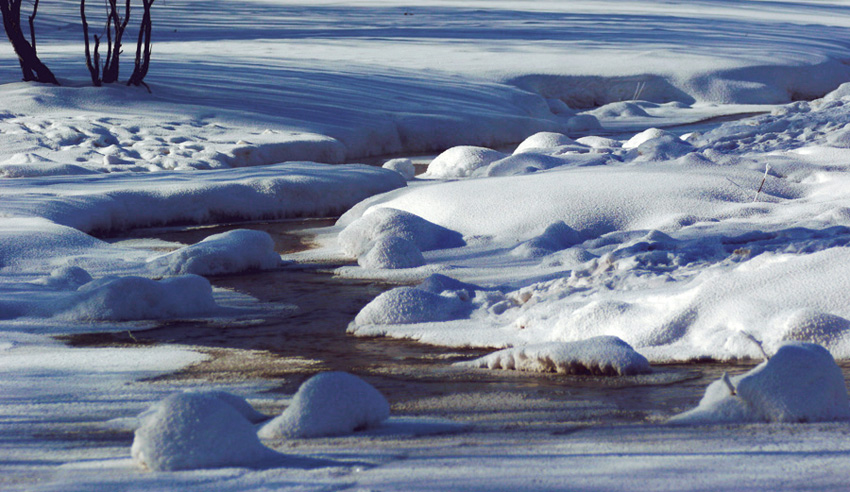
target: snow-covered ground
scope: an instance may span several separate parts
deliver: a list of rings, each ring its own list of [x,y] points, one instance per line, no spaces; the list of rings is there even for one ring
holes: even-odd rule
[[[547,367],[552,354],[593,367],[609,367],[596,354],[574,354],[575,342],[606,335],[651,362],[762,358],[758,340],[770,355],[788,340],[821,344],[838,360],[850,360],[850,193],[850,85],[850,6],[838,1],[554,1],[445,0],[332,2],[171,0],[154,6],[154,58],[146,89],[87,86],[76,2],[56,0],[39,8],[39,52],[63,83],[62,87],[18,83],[17,61],[6,43],[0,47],[0,488],[18,490],[305,490],[736,489],[844,489],[850,474],[847,423],[754,425],[700,429],[649,424],[503,436],[499,431],[421,438],[404,425],[403,438],[354,437],[293,443],[287,467],[143,473],[131,462],[129,446],[112,446],[139,423],[132,417],[175,390],[200,388],[146,383],[139,379],[181,368],[203,357],[183,347],[84,349],[64,347],[50,335],[145,329],[159,322],[214,318],[222,327],[283,306],[263,305],[241,294],[211,287],[203,275],[282,268],[263,233],[235,231],[186,248],[176,244],[112,244],[91,236],[145,226],[342,215],[336,226],[316,231],[322,248],[282,258],[297,261],[345,261],[338,275],[425,284],[387,292],[363,309],[348,328],[353,335],[386,335],[451,346],[516,347],[484,366]],[[429,164],[426,174],[408,181],[409,163],[396,161],[386,169],[347,163],[390,154]],[[258,381],[235,389],[256,401],[267,384]],[[132,49],[125,44],[125,72]]]

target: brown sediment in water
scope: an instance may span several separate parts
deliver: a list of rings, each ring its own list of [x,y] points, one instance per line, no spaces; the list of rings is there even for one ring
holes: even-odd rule
[[[500,428],[539,426],[554,431],[566,425],[610,424],[658,421],[696,405],[708,384],[727,372],[734,374],[749,370],[755,362],[736,364],[706,362],[657,366],[653,375],[621,377],[596,377],[464,369],[453,367],[451,363],[483,355],[491,350],[437,347],[408,340],[355,337],[346,333],[347,326],[363,306],[394,284],[339,278],[328,273],[302,268],[286,268],[269,272],[260,272],[209,278],[214,285],[248,294],[269,305],[296,305],[297,309],[269,309],[250,321],[169,321],[146,331],[74,335],[63,338],[73,346],[134,346],[166,343],[187,346],[208,356],[207,360],[174,373],[151,379],[162,382],[206,381],[228,383],[262,380],[274,381],[273,393],[292,394],[310,375],[329,370],[345,371],[362,376],[387,396],[396,413],[489,423]],[[213,234],[239,227],[263,230],[273,235],[279,252],[293,252],[310,248],[311,238],[299,231],[333,222],[289,221],[133,232],[133,236],[191,244]]]

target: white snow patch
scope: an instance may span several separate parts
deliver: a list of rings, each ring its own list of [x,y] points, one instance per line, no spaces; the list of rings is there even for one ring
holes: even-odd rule
[[[366,253],[358,257],[358,264],[364,268],[391,269],[413,268],[421,266],[425,264],[425,260],[420,250],[412,241],[396,236],[388,235],[390,236],[381,236],[371,244],[371,246]]]
[[[424,178],[447,179],[469,177],[475,171],[507,156],[506,154],[488,148],[471,146],[456,146],[445,151],[432,160],[423,176]]]
[[[430,222],[414,214],[405,211],[389,208],[377,208],[362,216],[353,220],[339,233],[338,241],[344,252],[358,258],[370,249],[374,241],[384,237],[394,236],[409,241],[421,251],[459,247],[465,244],[460,234]],[[345,224],[348,216],[342,216],[337,224]]]

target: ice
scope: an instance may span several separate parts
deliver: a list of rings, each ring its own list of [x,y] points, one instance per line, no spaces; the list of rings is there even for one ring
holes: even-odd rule
[[[602,336],[574,342],[550,342],[500,350],[478,359],[457,364],[461,366],[480,368],[515,370],[537,372],[552,372],[568,374],[583,374],[617,376],[647,373],[651,371],[649,362],[629,345],[617,337]]]
[[[227,398],[220,398],[216,394],[187,392],[172,395],[152,407],[140,417],[141,426],[136,430],[131,452],[133,458],[139,466],[154,471],[169,471],[227,467],[255,467],[279,460],[280,455],[260,443],[253,426]]]
[[[274,242],[270,235],[263,231],[237,229],[223,233],[212,235],[197,243],[166,254],[154,257],[148,260],[148,265],[152,273],[163,275],[171,275],[192,274],[208,276],[243,272],[253,270],[267,270],[279,267],[281,263],[280,256],[274,251]]]
[[[389,417],[390,409],[388,402],[380,392],[359,377],[343,372],[326,372],[314,376],[302,384],[291,403],[282,414],[263,426],[258,433],[262,439],[303,438],[346,435],[358,430],[366,429],[378,426]]]
[[[747,373],[729,378],[725,376],[708,387],[705,395],[696,408],[670,419],[675,423],[748,422],[756,421],[777,422],[814,422],[850,419],[850,405],[842,373],[829,352],[820,345],[809,343],[790,342],[780,347],[771,358]]]

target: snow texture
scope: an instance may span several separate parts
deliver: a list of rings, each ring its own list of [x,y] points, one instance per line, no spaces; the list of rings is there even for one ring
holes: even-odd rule
[[[506,157],[504,153],[482,147],[466,146],[456,146],[445,151],[431,161],[423,178],[444,179],[470,177],[476,170],[488,166],[492,163]]]
[[[745,374],[714,382],[707,389],[705,395],[696,408],[670,419],[674,423],[749,422],[818,422],[850,419],[850,404],[842,372],[828,351],[820,345],[810,343],[790,342],[780,347],[771,358]]]
[[[649,362],[629,345],[617,337],[601,336],[574,342],[551,342],[501,350],[471,361],[458,363],[459,366],[493,369],[499,369],[538,372],[553,372],[567,374],[617,376],[640,374],[651,372]]]
[[[162,275],[172,275],[191,274],[207,276],[235,273],[253,270],[267,270],[280,267],[281,259],[274,249],[274,242],[270,235],[263,231],[237,229],[223,233],[212,235],[197,243],[150,259],[148,264],[152,273]]]
[[[347,435],[359,430],[377,427],[389,417],[390,407],[385,397],[373,387],[358,377],[344,372],[326,372],[314,376],[301,385],[290,405],[282,414],[266,424],[259,430],[259,436],[264,439],[293,438],[306,438]]]
[[[170,471],[228,467],[260,467],[281,456],[261,444],[251,423],[231,402],[231,397],[221,398],[215,393],[188,392],[171,395],[140,416],[141,426],[136,430],[131,452],[133,458],[140,467],[154,471]]]

